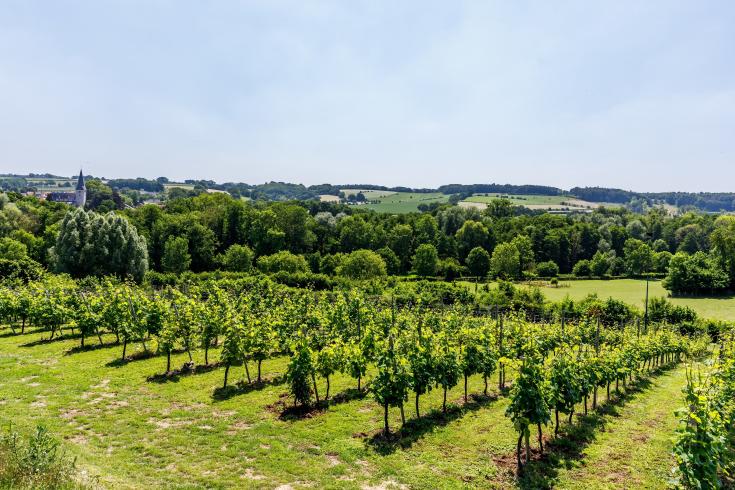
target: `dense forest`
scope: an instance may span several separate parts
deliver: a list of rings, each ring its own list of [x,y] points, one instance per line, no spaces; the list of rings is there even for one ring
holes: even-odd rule
[[[581,277],[636,276],[652,273],[667,275],[665,286],[677,293],[712,293],[730,290],[735,283],[735,217],[691,212],[672,217],[659,207],[640,215],[621,209],[600,209],[585,215],[558,215],[525,211],[500,198],[484,211],[444,204],[425,212],[399,215],[382,214],[343,205],[310,200],[282,202],[244,201],[223,193],[202,193],[195,196],[184,190],[163,205],[147,205],[115,211],[107,215],[11,193],[0,196],[0,258],[7,260],[32,260],[52,271],[67,272],[74,276],[114,274],[142,280],[147,272],[177,274],[188,271],[196,273],[219,270],[330,277],[361,279],[389,275],[414,275],[452,280],[460,277],[522,279],[572,274]],[[92,190],[88,202],[99,211],[112,212],[114,195],[102,200],[94,185],[88,185]]]

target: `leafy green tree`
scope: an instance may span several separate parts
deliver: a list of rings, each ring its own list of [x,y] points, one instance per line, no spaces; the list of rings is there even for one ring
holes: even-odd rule
[[[309,272],[309,266],[306,260],[303,256],[294,254],[288,251],[283,251],[270,255],[257,258],[257,267],[263,272],[267,273],[286,272],[290,273]]]
[[[582,259],[577,262],[574,266],[573,270],[573,274],[578,277],[588,277],[592,274],[590,261],[586,259]]]
[[[634,238],[626,240],[624,247],[624,258],[628,272],[633,275],[639,275],[643,273],[651,271],[653,267],[653,253],[648,245],[644,242]]]
[[[411,253],[413,246],[413,230],[409,225],[403,224],[399,224],[394,226],[389,235],[389,247],[395,252],[401,263],[401,272],[406,271],[410,265],[411,257]]]
[[[653,253],[653,271],[661,273],[666,273],[668,270],[669,264],[673,255],[669,251],[666,250],[662,251]]]
[[[188,240],[183,237],[170,236],[165,244],[162,260],[162,267],[165,272],[180,273],[190,269],[191,262],[191,256],[189,253],[189,247]]]
[[[456,236],[457,243],[461,259],[465,258],[474,247],[481,247],[487,249],[492,247],[491,236],[486,226],[480,222],[471,220],[467,220],[463,224],[461,228],[457,231]]]
[[[729,279],[727,275],[716,261],[703,252],[697,252],[693,255],[689,255],[682,252],[678,252],[673,255],[669,264],[668,274],[663,283],[663,287],[675,294],[695,294],[710,293],[722,291],[728,287]]]
[[[140,282],[148,268],[148,258],[146,241],[124,217],[110,213],[104,216],[78,208],[66,214],[61,224],[55,246],[51,251],[57,272],[64,272],[76,277],[82,277],[88,275],[115,275],[122,278],[129,276]]]
[[[400,274],[401,268],[400,260],[396,254],[389,247],[383,247],[376,251],[383,259],[386,265],[386,270],[388,275],[395,275]]]
[[[477,277],[486,277],[490,270],[491,256],[483,247],[476,247],[471,250],[466,259],[466,264],[469,271],[470,275]]]
[[[510,242],[518,249],[519,255],[519,263],[521,272],[533,270],[534,264],[534,257],[533,244],[530,238],[525,235],[518,235]]]
[[[431,214],[424,214],[418,218],[414,224],[414,240],[417,245],[426,244],[437,245],[437,238],[439,231],[436,219]]]
[[[25,244],[8,237],[0,238],[0,258],[11,260],[19,260],[28,257],[28,249]]]
[[[247,245],[233,244],[226,251],[221,261],[225,269],[230,271],[245,272],[249,271],[252,267],[253,257],[253,252]]]
[[[717,218],[714,223],[715,227],[710,236],[710,240],[712,244],[712,255],[718,263],[721,269],[727,273],[729,277],[730,287],[735,287],[735,216],[725,215]]]
[[[319,266],[319,272],[323,274],[332,275],[336,274],[337,269],[341,263],[344,256],[344,254],[340,253],[334,254],[325,254],[320,257]]]
[[[536,273],[541,277],[554,277],[558,276],[559,272],[559,267],[555,262],[551,261],[547,261],[536,264]]]
[[[491,269],[493,274],[498,277],[509,279],[517,278],[520,274],[520,257],[517,247],[511,243],[506,242],[498,245],[493,252],[491,259]]]
[[[438,253],[435,247],[430,244],[422,244],[417,249],[413,259],[413,269],[419,276],[426,277],[432,277],[436,275],[438,264]]]
[[[386,266],[381,256],[370,250],[357,250],[345,256],[337,270],[338,275],[349,278],[363,280],[386,276]]]

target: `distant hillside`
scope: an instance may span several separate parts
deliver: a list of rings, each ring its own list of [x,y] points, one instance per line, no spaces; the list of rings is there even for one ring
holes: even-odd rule
[[[689,207],[710,212],[735,211],[735,193],[713,193],[661,192],[657,193],[628,191],[614,188],[592,187],[576,187],[569,190],[570,194],[587,201],[619,203],[624,204],[637,200],[644,200],[650,203],[664,203],[681,208]]]

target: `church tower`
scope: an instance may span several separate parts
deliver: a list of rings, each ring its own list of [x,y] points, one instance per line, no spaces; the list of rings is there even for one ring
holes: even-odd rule
[[[76,207],[84,207],[86,200],[86,188],[83,175],[81,169],[80,171],[77,184],[75,192],[75,201],[74,203]]]

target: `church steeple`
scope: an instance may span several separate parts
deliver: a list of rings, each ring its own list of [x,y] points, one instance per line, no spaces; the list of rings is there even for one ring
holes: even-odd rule
[[[86,190],[86,187],[84,182],[84,178],[81,168],[80,171],[76,188],[76,190]]]
[[[78,180],[75,192],[75,198],[74,202],[75,206],[80,207],[84,207],[86,200],[86,186],[84,181],[84,177],[80,168]]]

